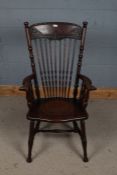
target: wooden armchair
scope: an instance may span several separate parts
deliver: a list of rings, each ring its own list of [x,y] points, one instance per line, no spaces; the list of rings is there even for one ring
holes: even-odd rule
[[[80,74],[81,67],[85,41],[86,32],[87,28],[87,22],[83,22],[83,26],[82,27],[78,25],[70,23],[62,22],[54,22],[40,23],[34,24],[30,26],[28,22],[24,22],[28,48],[32,70],[32,74],[26,77],[23,81],[23,86],[20,88],[26,92],[26,96],[27,102],[29,109],[27,115],[27,119],[30,120],[29,136],[28,147],[28,155],[27,162],[32,162],[32,157],[31,155],[34,137],[37,132],[53,132],[57,133],[66,132],[76,132],[80,135],[82,143],[84,155],[83,159],[85,163],[88,161],[87,152],[87,144],[85,126],[85,120],[89,117],[86,109],[88,102],[89,96],[89,92],[96,89],[92,84],[91,80],[85,76]],[[67,130],[59,129],[48,130],[46,129],[40,129],[40,122],[48,122],[57,123],[68,122],[72,122],[73,128]],[[80,127],[78,126],[78,122],[80,122]]]

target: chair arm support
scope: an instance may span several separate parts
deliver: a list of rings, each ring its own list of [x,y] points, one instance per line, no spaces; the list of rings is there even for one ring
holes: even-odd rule
[[[34,95],[32,86],[32,82],[31,82],[34,78],[34,74],[32,74],[28,76],[23,79],[23,84],[22,82],[23,86],[20,87],[19,90],[27,92],[26,93],[26,97],[28,106],[30,107],[32,103],[32,102],[34,99]]]
[[[92,81],[87,77],[83,75],[79,74],[78,76],[80,77],[78,78],[82,80],[81,90],[80,88],[80,98],[79,98],[81,103],[84,108],[86,108],[88,104],[89,96],[90,91],[95,90],[96,90],[96,87],[92,85]]]

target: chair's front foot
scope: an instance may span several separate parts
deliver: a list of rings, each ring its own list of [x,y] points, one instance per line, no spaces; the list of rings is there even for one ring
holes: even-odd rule
[[[30,157],[28,157],[27,160],[28,163],[31,163],[32,162],[32,158]]]
[[[83,160],[84,162],[88,162],[89,161],[87,156],[84,156]]]

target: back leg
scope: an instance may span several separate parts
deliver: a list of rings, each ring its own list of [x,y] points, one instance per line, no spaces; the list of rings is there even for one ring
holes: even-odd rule
[[[80,137],[81,136],[81,132],[79,128],[78,123],[75,121],[73,121],[73,123],[74,131],[79,133]]]
[[[35,132],[38,132],[40,125],[40,121],[37,121],[35,128]]]

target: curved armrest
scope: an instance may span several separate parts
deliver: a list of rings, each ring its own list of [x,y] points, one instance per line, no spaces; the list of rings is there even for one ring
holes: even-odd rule
[[[29,88],[31,83],[31,80],[34,79],[34,74],[32,74],[28,76],[23,79],[23,83],[21,84],[23,84],[19,89],[19,90],[24,91],[28,91]]]
[[[90,91],[98,89],[96,87],[92,85],[92,82],[88,77],[81,74],[77,75],[79,76],[79,79],[81,79],[85,85],[85,87],[88,88],[86,89]]]
[[[93,90],[96,90],[96,87],[92,85],[92,81],[87,77],[83,75],[79,74],[78,76],[80,77],[78,78],[82,80],[82,83],[80,91],[80,98],[79,98],[81,103],[84,108],[86,108],[88,104],[89,96],[89,92]]]
[[[19,90],[27,92],[26,93],[26,97],[28,106],[30,107],[32,103],[32,102],[34,99],[34,95],[32,85],[31,79],[32,81],[34,78],[34,74],[32,74],[24,78],[23,82],[23,86],[20,87]]]

